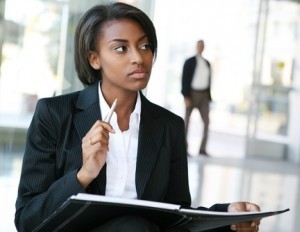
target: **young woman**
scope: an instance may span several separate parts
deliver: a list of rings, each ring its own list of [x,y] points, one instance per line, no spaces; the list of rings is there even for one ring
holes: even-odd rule
[[[86,12],[81,19],[75,32],[75,63],[78,76],[86,88],[78,92],[39,100],[29,129],[16,205],[15,223],[19,232],[33,230],[48,217],[72,195],[85,192],[109,196],[140,199],[179,204],[185,207],[190,207],[191,199],[189,190],[184,125],[183,119],[167,110],[148,101],[141,91],[147,86],[157,49],[157,41],[155,29],[151,21],[144,12],[132,6],[122,3],[112,3],[105,5],[97,5]],[[161,228],[144,218],[137,219],[137,215],[129,215],[114,220],[97,228],[86,228],[86,231],[115,231],[160,231]],[[227,204],[217,204],[208,209],[219,211],[240,211],[259,210],[257,205],[243,202]],[[258,221],[230,226],[239,231],[258,231]],[[109,123],[103,120],[115,99],[117,99],[117,106]],[[230,231],[230,227],[225,227],[215,231]]]

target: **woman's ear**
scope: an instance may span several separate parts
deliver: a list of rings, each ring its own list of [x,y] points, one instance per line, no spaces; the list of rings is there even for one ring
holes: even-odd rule
[[[99,70],[101,66],[96,52],[91,51],[89,54],[89,62],[92,67],[96,70]]]

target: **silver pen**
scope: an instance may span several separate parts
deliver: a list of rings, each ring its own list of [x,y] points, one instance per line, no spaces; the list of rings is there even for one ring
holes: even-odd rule
[[[105,122],[110,123],[110,120],[117,105],[117,99],[115,99],[109,112],[105,117],[104,120]]]

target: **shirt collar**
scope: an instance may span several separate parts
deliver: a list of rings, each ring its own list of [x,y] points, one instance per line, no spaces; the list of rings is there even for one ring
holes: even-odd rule
[[[197,54],[196,57],[198,60],[202,60],[203,58],[201,54]]]
[[[134,111],[133,111],[132,115],[136,115],[137,120],[136,123],[137,121],[137,126],[138,126],[140,122],[141,108],[141,101],[140,92],[138,91],[136,103]]]

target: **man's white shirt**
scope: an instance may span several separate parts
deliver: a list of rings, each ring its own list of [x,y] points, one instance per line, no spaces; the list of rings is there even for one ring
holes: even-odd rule
[[[194,74],[194,78],[193,76],[191,87],[192,85],[192,89],[197,90],[206,90],[209,86],[209,68],[205,60],[199,55],[197,55],[196,58],[196,63],[197,61],[196,68]]]

